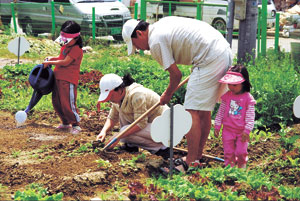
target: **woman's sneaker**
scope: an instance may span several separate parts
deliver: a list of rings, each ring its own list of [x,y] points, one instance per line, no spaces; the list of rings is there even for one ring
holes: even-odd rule
[[[71,128],[71,125],[67,125],[61,124],[60,125],[56,127],[56,129],[61,130],[65,130]]]
[[[80,133],[81,129],[79,126],[73,126],[71,130],[71,133],[74,135],[76,135]]]

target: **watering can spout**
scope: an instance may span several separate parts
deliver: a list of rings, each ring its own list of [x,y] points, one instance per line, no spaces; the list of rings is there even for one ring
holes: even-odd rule
[[[29,104],[25,110],[26,114],[27,113],[38,103],[41,98],[42,98],[43,94],[38,92],[39,91],[34,90],[34,91]]]

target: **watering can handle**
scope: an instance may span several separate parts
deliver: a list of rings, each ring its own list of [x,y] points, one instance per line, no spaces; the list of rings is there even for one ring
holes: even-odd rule
[[[39,71],[37,75],[34,83],[36,84],[34,84],[35,86],[38,85],[39,80],[40,82],[39,78],[41,73],[44,68],[44,64],[41,64],[42,66]],[[49,68],[50,67],[51,69],[51,65],[50,65],[45,68]]]
[[[34,83],[36,84],[34,85],[37,85],[39,80],[40,75],[44,67],[43,63],[42,65],[41,63],[42,66],[39,71],[37,75]]]

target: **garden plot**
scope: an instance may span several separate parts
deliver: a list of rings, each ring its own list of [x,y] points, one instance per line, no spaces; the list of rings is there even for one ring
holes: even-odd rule
[[[116,150],[104,152],[99,148],[96,152],[92,143],[95,138],[98,131],[92,129],[98,126],[103,126],[103,122],[98,122],[99,116],[95,116],[82,121],[83,132],[79,135],[73,136],[67,132],[58,132],[51,126],[47,122],[46,117],[53,118],[53,114],[43,114],[40,119],[44,119],[39,123],[35,120],[28,119],[24,127],[16,128],[13,114],[2,111],[0,117],[0,145],[1,149],[0,156],[0,183],[9,187],[9,193],[14,194],[17,190],[21,190],[31,183],[39,183],[46,187],[51,194],[62,192],[64,193],[64,199],[91,199],[111,190],[117,185],[126,187],[129,183],[134,181],[143,182],[152,175],[159,174],[156,168],[166,162],[161,158],[142,150],[138,153],[128,153],[121,150]],[[249,147],[249,167],[262,166],[269,170],[276,167],[269,165],[275,162],[266,160],[266,157],[274,152],[280,144],[276,141],[272,142],[266,140]],[[222,145],[220,141],[209,139],[205,151],[205,153],[220,157],[223,157]],[[293,173],[287,168],[278,168],[273,170],[280,172],[287,177],[281,181],[286,185],[297,183],[300,185],[298,176]],[[209,167],[219,166],[223,164],[212,161],[207,161]],[[146,155],[144,159],[133,162],[133,158],[142,154]],[[129,196],[129,189],[121,191],[126,195],[123,196]],[[109,161],[109,165],[106,165],[105,161]],[[181,156],[177,152],[176,157]],[[300,130],[300,125],[296,129]]]
[[[249,157],[247,171],[234,168],[224,167],[222,163],[205,159],[206,167],[185,175],[174,175],[173,180],[159,178],[162,174],[158,172],[158,167],[170,165],[160,157],[151,154],[147,151],[141,150],[137,153],[128,153],[118,149],[102,152],[103,142],[97,145],[94,141],[104,124],[108,113],[103,110],[99,113],[95,112],[95,103],[99,95],[99,80],[103,74],[114,72],[122,74],[129,69],[138,83],[148,86],[160,95],[168,84],[167,74],[157,66],[157,62],[151,61],[147,55],[141,57],[137,55],[128,58],[126,48],[122,47],[117,49],[110,47],[95,48],[95,52],[86,54],[81,67],[81,75],[78,94],[82,131],[79,135],[73,136],[67,132],[57,132],[55,128],[60,122],[53,110],[50,96],[46,96],[29,115],[24,127],[16,128],[14,116],[17,111],[26,108],[32,94],[31,88],[27,80],[32,67],[39,63],[36,59],[42,59],[49,55],[56,55],[58,50],[50,45],[54,42],[49,40],[49,45],[44,46],[45,41],[32,39],[32,51],[28,53],[26,58],[32,58],[32,64],[10,65],[2,68],[0,78],[1,83],[0,96],[1,100],[0,121],[0,200],[8,200],[26,191],[25,187],[41,185],[53,196],[63,193],[63,200],[89,200],[98,196],[104,200],[202,200],[240,200],[248,198],[250,200],[299,200],[300,196],[300,138],[300,128],[299,121],[292,121],[291,106],[295,95],[299,95],[299,86],[296,79],[289,79],[298,75],[291,67],[289,56],[281,55],[279,59],[271,54],[266,58],[256,61],[257,66],[250,66],[254,93],[259,101],[256,108],[259,126],[260,130],[256,129],[250,134]],[[214,138],[211,132],[204,151],[205,154],[223,158],[223,148],[221,138]],[[180,88],[179,93],[174,95],[174,102],[179,103],[183,101],[184,88]],[[5,45],[11,38],[3,40],[0,53],[6,57]],[[186,149],[185,139],[176,147]],[[185,153],[175,152],[176,159]],[[190,73],[188,67],[184,73],[184,78]],[[293,123],[292,128],[286,127],[287,123]],[[267,79],[261,79],[261,75],[265,75]],[[102,109],[109,109],[107,104]],[[111,137],[107,135],[106,142]],[[265,128],[275,128],[270,130]]]

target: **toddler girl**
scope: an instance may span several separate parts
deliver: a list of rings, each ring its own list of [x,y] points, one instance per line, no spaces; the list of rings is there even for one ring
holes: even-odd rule
[[[249,79],[249,75],[247,69],[242,65],[234,65],[219,82],[228,84],[229,91],[224,94],[221,98],[222,101],[215,119],[215,136],[218,137],[221,129],[221,125],[223,125],[222,136],[224,151],[225,166],[229,165],[232,167],[236,165],[240,168],[245,168],[248,158],[248,153],[247,151],[249,138],[249,134],[254,127],[255,111],[255,106],[256,102],[250,92],[251,85]]]

